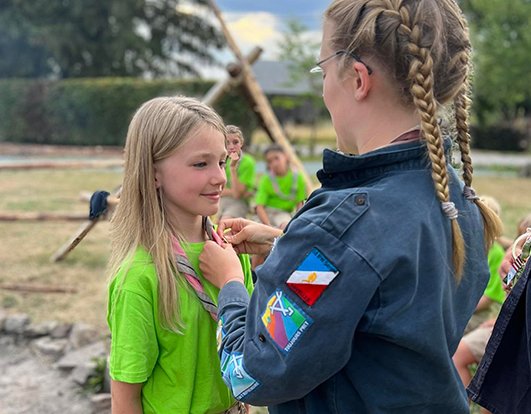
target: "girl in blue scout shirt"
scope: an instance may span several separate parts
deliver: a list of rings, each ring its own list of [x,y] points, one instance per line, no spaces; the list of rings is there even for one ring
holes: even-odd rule
[[[183,97],[166,97],[149,100],[139,108],[130,123],[125,148],[125,170],[120,202],[112,220],[112,249],[110,263],[111,282],[109,287],[108,322],[111,333],[110,368],[113,413],[198,413],[240,413],[244,409],[232,397],[221,377],[216,341],[218,289],[203,278],[198,265],[198,258],[207,238],[217,238],[207,217],[217,213],[225,176],[225,127],[220,117],[210,108],[194,99]],[[242,257],[239,263],[245,277],[246,289],[252,290],[249,257]]]
[[[323,167],[317,175],[323,187],[313,193],[276,242],[277,229],[243,220],[228,220],[219,226],[234,247],[207,242],[200,260],[204,275],[220,288],[219,305],[222,327],[221,370],[236,398],[257,405],[270,405],[269,413],[397,413],[464,414],[469,412],[465,391],[451,358],[489,278],[486,253],[501,226],[498,218],[475,195],[471,187],[472,175],[467,118],[471,48],[465,19],[454,0],[336,0],[326,9],[320,60],[312,71],[323,73],[323,96],[337,134],[337,151],[324,150]],[[262,252],[273,246],[264,264],[257,269],[258,282],[250,299],[242,281],[242,275],[235,251]],[[449,162],[452,140],[441,133],[438,114],[445,104],[454,110],[456,128],[455,141],[461,151],[463,184]]]
[[[249,202],[253,195],[255,188],[255,161],[252,156],[243,152],[244,138],[239,127],[232,125],[227,125],[227,131],[226,146],[228,153],[228,161],[226,167],[227,182],[224,189],[223,189],[219,215],[220,219],[227,218],[246,217],[249,210]]]
[[[306,187],[302,175],[298,174],[290,168],[288,156],[280,145],[276,144],[271,144],[264,152],[264,156],[267,166],[268,173],[263,175],[260,180],[255,198],[256,212],[258,217],[262,223],[275,226],[275,227],[284,228],[290,220],[293,213],[299,209],[306,198]]]

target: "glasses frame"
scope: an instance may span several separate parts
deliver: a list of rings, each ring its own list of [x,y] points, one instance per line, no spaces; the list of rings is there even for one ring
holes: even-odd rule
[[[345,50],[340,50],[335,52],[331,55],[320,61],[316,63],[314,67],[310,69],[310,73],[322,73],[323,69],[321,65],[330,60],[341,55],[346,55],[350,57],[356,61],[363,64],[367,69],[369,76],[373,73],[372,69],[356,54],[352,52],[349,52]]]

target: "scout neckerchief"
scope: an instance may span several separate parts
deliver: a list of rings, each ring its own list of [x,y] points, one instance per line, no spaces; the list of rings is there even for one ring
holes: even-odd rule
[[[178,240],[172,236],[172,243],[173,251],[176,257],[177,270],[184,275],[187,281],[194,290],[202,305],[207,312],[209,312],[214,321],[217,321],[218,309],[216,305],[205,291],[200,279],[187,257]],[[208,239],[212,240],[221,245],[222,241],[218,234],[213,230],[213,226],[208,217],[203,217],[202,227]]]
[[[276,177],[273,173],[268,173],[272,184],[273,189],[276,195],[281,199],[287,201],[296,201],[297,197],[297,193],[298,175],[296,171],[292,171],[292,185],[289,194],[286,194],[281,191]]]

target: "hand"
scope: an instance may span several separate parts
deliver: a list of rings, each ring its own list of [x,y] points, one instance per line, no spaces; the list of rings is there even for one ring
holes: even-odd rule
[[[509,247],[506,251],[504,258],[498,270],[499,275],[502,280],[502,284],[504,289],[507,294],[511,292],[511,287],[505,284],[504,280],[512,266],[513,262],[512,247]],[[520,254],[521,249],[517,247],[515,252],[517,255]]]
[[[221,221],[218,225],[217,233],[224,237],[233,246],[235,251],[239,253],[266,255],[272,248],[274,239],[282,234],[282,230],[266,225],[257,223],[252,221],[241,218],[229,218]]]
[[[487,320],[481,324],[480,323],[480,327],[485,328],[489,327],[493,327],[495,325],[496,319],[495,318]]]
[[[212,241],[206,241],[204,248],[199,257],[200,267],[204,277],[215,286],[221,289],[224,285],[230,281],[238,281],[244,284],[244,276],[240,261],[236,253],[230,244],[225,243],[221,246]]]
[[[232,152],[229,154],[229,158],[231,159],[230,163],[230,167],[231,169],[235,169],[239,160],[240,157],[238,153],[234,152]]]

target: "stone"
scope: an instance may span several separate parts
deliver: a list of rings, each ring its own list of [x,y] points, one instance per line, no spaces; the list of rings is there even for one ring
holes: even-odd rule
[[[72,324],[68,323],[57,323],[57,325],[50,333],[50,337],[56,339],[60,339],[67,338],[69,335],[72,328]]]
[[[30,317],[26,314],[15,314],[7,316],[4,322],[4,332],[11,334],[15,334],[19,335],[23,333],[26,327],[30,322]]]
[[[94,414],[105,414],[110,413],[111,407],[111,393],[100,393],[94,395],[90,398],[92,409]]]
[[[52,330],[59,324],[53,321],[46,321],[39,323],[31,323],[25,328],[24,332],[24,336],[28,338],[35,338],[44,336],[49,335]]]
[[[106,351],[104,342],[101,341],[96,343],[89,345],[67,353],[56,363],[56,367],[64,370],[73,369],[79,366],[83,366],[93,362],[97,358],[106,358]]]
[[[69,341],[71,349],[77,349],[98,341],[100,339],[98,331],[91,326],[84,323],[77,323],[73,325],[73,326],[69,336]]]
[[[32,349],[39,353],[43,355],[52,357],[55,360],[61,357],[63,354],[68,342],[66,339],[53,339],[49,337],[42,337],[32,342]]]
[[[72,371],[70,375],[70,379],[80,386],[84,386],[88,384],[88,381],[90,377],[95,375],[97,366],[96,362],[91,362],[84,365],[76,366]]]

